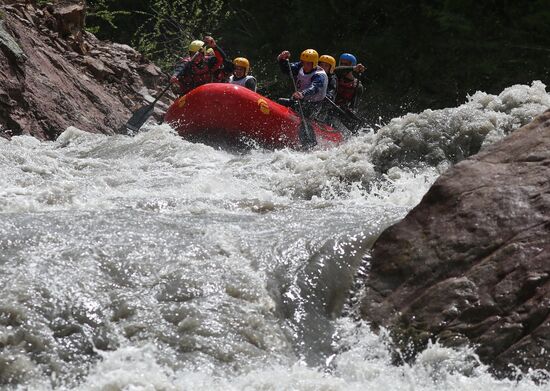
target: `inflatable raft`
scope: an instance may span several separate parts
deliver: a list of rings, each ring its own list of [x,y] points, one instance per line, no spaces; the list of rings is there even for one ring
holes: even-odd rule
[[[294,111],[244,87],[226,83],[210,83],[199,87],[176,100],[170,107],[165,116],[165,122],[169,123],[183,138],[212,145],[228,145],[237,147],[255,145],[266,148],[275,149],[287,147],[297,149],[303,148],[300,139],[301,118]],[[343,136],[339,131],[325,124],[312,121],[307,122],[316,135],[317,144],[323,146],[335,145],[343,141]]]

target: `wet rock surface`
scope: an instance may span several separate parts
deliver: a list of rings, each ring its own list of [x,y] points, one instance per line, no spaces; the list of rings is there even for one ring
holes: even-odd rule
[[[532,122],[481,153],[459,163],[439,178],[422,200],[402,221],[383,232],[373,247],[371,269],[366,281],[366,292],[361,307],[361,313],[374,327],[389,327],[402,347],[411,346],[417,352],[432,338],[452,347],[472,342],[483,362],[491,364],[497,373],[504,374],[510,371],[509,363],[525,370],[531,368],[550,369],[550,109]]]
[[[86,4],[76,1],[59,1],[40,8],[35,2],[13,1],[0,1],[0,136],[7,137],[24,134],[31,135],[43,140],[54,139],[70,125],[89,132],[110,134],[122,127],[134,111],[145,104],[165,86],[168,78],[158,68],[129,46],[101,41],[84,29],[85,24]],[[167,105],[167,101],[157,103],[156,114],[160,118]]]

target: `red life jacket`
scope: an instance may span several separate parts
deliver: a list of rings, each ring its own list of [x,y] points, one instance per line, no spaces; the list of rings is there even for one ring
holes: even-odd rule
[[[352,80],[342,77],[338,79],[337,89],[335,103],[340,106],[350,106],[356,93],[357,88],[358,84],[358,80],[354,77]]]
[[[191,63],[189,68],[178,79],[182,95],[186,94],[197,87],[208,83],[212,82],[215,73],[219,68],[223,60],[221,56],[215,55],[217,61],[213,67],[209,66],[212,56],[206,56],[198,62]],[[189,63],[192,57],[186,57],[180,61],[185,64]]]

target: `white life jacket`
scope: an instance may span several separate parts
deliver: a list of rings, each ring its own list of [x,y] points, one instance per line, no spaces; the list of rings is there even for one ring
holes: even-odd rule
[[[305,97],[304,100],[308,101],[317,102],[321,101],[325,98],[327,90],[328,84],[328,77],[325,71],[321,67],[317,66],[311,73],[305,74],[303,70],[303,67],[299,70],[296,81],[298,90],[302,91],[309,88],[312,84],[312,77],[315,75],[322,75],[323,81],[323,85],[321,89],[315,94],[310,96]]]
[[[229,83],[239,85],[245,87],[247,82],[252,79],[255,80],[254,76],[248,75],[242,78],[238,79],[235,78],[234,75],[231,75],[229,79]],[[253,90],[256,91],[256,89]]]

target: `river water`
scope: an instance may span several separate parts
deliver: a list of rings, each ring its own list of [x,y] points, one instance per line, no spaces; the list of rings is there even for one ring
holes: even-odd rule
[[[354,305],[361,294],[360,278],[368,272],[369,248],[382,230],[404,217],[421,199],[438,176],[454,162],[501,138],[550,106],[550,96],[541,82],[510,87],[497,96],[477,93],[459,107],[413,114],[395,119],[381,129],[368,129],[337,148],[309,152],[253,150],[240,154],[182,140],[167,126],[151,126],[135,137],[92,135],[70,127],[54,142],[40,142],[24,135],[0,143],[0,389],[157,390],[547,390],[550,385],[539,382],[541,373],[533,372],[513,380],[496,380],[470,349],[452,350],[433,344],[411,364],[394,366],[386,335],[371,332],[368,325],[354,320]]]

